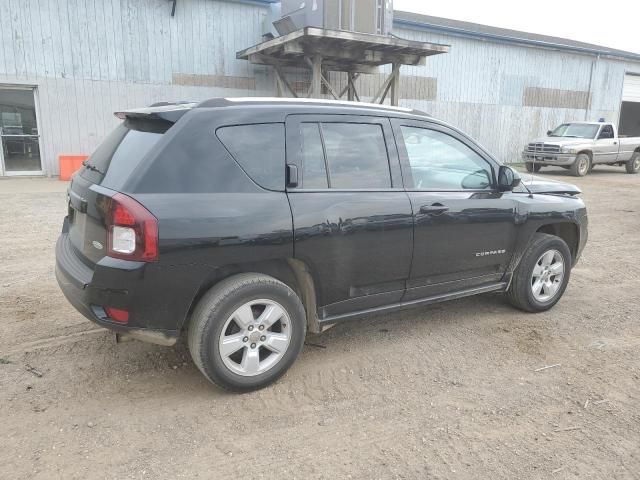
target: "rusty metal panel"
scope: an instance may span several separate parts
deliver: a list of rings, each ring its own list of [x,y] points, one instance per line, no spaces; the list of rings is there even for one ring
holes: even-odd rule
[[[535,107],[560,108],[586,109],[590,106],[591,94],[587,91],[582,91],[562,90],[549,88],[531,87],[525,87],[523,95],[523,105]]]

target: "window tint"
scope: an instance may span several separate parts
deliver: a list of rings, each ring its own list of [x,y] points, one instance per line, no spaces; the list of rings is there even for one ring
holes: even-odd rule
[[[171,125],[164,122],[142,121],[137,121],[126,120],[107,136],[86,162],[90,166],[83,169],[81,175],[90,181],[101,184],[108,188],[119,189],[137,167],[145,156],[158,142]]]
[[[218,128],[216,133],[218,137],[235,159],[251,178],[255,182],[263,188],[274,190],[284,190],[285,174],[285,147],[284,124],[254,124]]]
[[[613,126],[609,125],[604,125],[606,126],[603,126],[599,136],[600,139],[610,139],[614,138]]]
[[[326,168],[322,143],[319,127],[318,123],[303,123],[300,128],[301,142],[301,154],[302,168],[303,172],[302,179],[302,184],[303,188],[328,188]]]
[[[492,172],[488,163],[466,145],[451,136],[437,131],[421,128],[402,126],[402,132],[407,151],[414,184],[414,188],[424,190],[455,190],[468,189],[479,190],[490,189],[492,185]]]
[[[338,123],[322,123],[322,132],[325,145],[327,163],[329,170],[330,187],[339,189],[370,188],[389,188],[391,184],[390,174],[386,146],[381,125],[373,124]]]

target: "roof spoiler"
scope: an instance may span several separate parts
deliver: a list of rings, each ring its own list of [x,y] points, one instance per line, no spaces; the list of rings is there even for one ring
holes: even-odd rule
[[[197,105],[197,103],[178,102],[178,103],[159,102],[147,107],[113,112],[115,116],[122,120],[129,118],[135,118],[153,120],[159,120],[174,123],[178,121],[183,115]]]

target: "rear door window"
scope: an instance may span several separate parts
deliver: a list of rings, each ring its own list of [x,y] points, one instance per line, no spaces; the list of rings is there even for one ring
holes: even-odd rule
[[[306,189],[378,189],[391,187],[391,179],[387,149],[382,126],[376,123],[316,122],[300,124],[300,149],[299,156],[302,166],[302,187]]]
[[[378,124],[338,123],[323,123],[321,126],[326,154],[326,160],[328,167],[330,188],[343,189],[364,189],[391,188],[391,179],[386,146],[382,126]]]
[[[256,124],[221,127],[215,132],[218,138],[241,167],[254,182],[263,188],[271,190],[284,190],[285,180],[285,133],[284,124],[278,123],[271,124]]]
[[[300,145],[301,149],[300,156],[302,164],[303,176],[302,180],[304,188],[313,189],[324,189],[328,188],[328,182],[324,152],[320,131],[319,124],[315,123],[303,123],[300,127],[301,140]]]

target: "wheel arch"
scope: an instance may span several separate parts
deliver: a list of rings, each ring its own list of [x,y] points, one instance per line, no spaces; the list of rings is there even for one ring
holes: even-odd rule
[[[570,222],[557,222],[541,225],[536,231],[536,233],[544,233],[556,236],[562,239],[568,246],[572,256],[572,261],[575,262],[577,257],[580,241],[580,230],[577,224]]]
[[[261,274],[270,276],[280,281],[289,287],[298,295],[304,306],[307,318],[307,328],[309,332],[319,333],[320,329],[317,315],[316,292],[316,285],[309,269],[305,263],[299,260],[291,258],[278,259],[229,265],[212,270],[201,282],[192,300],[188,311],[179,328],[184,329],[189,324],[193,311],[203,296],[213,287],[220,282],[238,274],[251,273]]]
[[[591,150],[587,149],[582,149],[584,150],[579,150],[576,155],[576,157],[582,154],[584,154],[588,155],[591,161],[593,161],[593,153]]]

